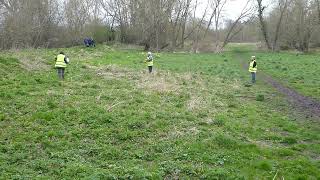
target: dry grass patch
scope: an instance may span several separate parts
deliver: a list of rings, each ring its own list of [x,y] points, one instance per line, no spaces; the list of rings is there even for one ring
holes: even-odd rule
[[[139,75],[139,73],[135,72],[125,68],[119,67],[115,65],[111,65],[105,66],[100,68],[100,67],[91,66],[87,65],[86,67],[92,69],[94,69],[97,73],[97,75],[103,77],[107,79],[119,79],[124,78],[135,79],[132,77],[135,77]]]
[[[191,96],[190,100],[187,103],[187,107],[189,111],[194,111],[202,109],[207,107],[207,103],[203,97],[199,96]]]
[[[80,51],[74,51],[76,50],[68,52],[67,51],[67,56],[72,57],[76,57],[81,61],[88,61],[103,57],[106,53],[102,51],[92,51],[94,52],[87,51],[83,50],[85,49],[80,49]]]
[[[20,66],[24,69],[28,71],[47,71],[51,69],[49,65],[45,63],[43,59],[39,57],[23,56],[17,57],[20,63]]]
[[[175,127],[171,128],[173,129],[167,133],[168,134],[164,136],[164,139],[174,139],[181,138],[187,136],[195,136],[199,134],[200,132],[200,130],[196,127],[179,128],[175,126]]]
[[[105,66],[101,68],[93,66],[88,66],[88,65],[85,67],[96,70],[98,76],[103,77],[107,79],[127,79],[133,81],[136,86],[141,89],[145,90],[145,92],[156,92],[160,93],[179,92],[180,87],[177,79],[169,73],[158,72],[158,73],[151,74],[141,71],[137,71],[130,69],[125,68],[114,65],[111,65]]]
[[[179,92],[180,90],[179,84],[175,78],[169,77],[165,74],[158,73],[157,75],[151,74],[153,75],[145,74],[141,77],[141,78],[137,80],[137,85],[138,87],[147,91],[153,91],[161,93],[175,92]]]

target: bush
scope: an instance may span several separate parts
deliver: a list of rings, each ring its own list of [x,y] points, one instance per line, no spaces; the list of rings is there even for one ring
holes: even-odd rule
[[[0,121],[4,121],[5,119],[5,115],[1,113],[0,114]]]
[[[290,49],[291,48],[287,45],[281,45],[280,47],[280,51],[281,50],[285,51]]]
[[[256,97],[256,101],[260,101],[261,102],[265,100],[265,96],[261,94],[258,94]]]

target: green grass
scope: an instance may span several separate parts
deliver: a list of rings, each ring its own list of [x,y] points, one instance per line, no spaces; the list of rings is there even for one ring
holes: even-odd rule
[[[257,53],[258,60],[260,69],[265,72],[280,80],[286,85],[290,87],[295,89],[302,94],[315,98],[320,99],[320,77],[319,73],[320,69],[320,61],[319,54],[311,54],[299,55],[292,53]]]
[[[67,70],[66,81],[59,82],[53,66],[58,49],[44,50],[24,50],[16,52],[3,52],[0,58],[0,163],[0,179],[75,179],[79,178],[94,179],[172,179],[176,178],[187,179],[272,179],[276,173],[288,179],[316,179],[320,177],[319,168],[320,145],[319,124],[299,117],[292,117],[291,111],[283,97],[262,82],[250,87],[245,86],[249,80],[249,74],[242,69],[236,53],[230,51],[222,54],[215,54],[161,53],[156,55],[155,62],[156,74],[149,76],[144,63],[145,53],[134,49],[120,50],[101,45],[94,49],[84,49],[77,47],[63,50],[71,58],[71,63]],[[265,101],[256,101],[262,94]]]

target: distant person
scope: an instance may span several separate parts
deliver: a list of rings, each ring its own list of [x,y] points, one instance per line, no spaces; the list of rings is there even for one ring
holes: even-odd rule
[[[93,38],[85,38],[84,41],[85,46],[88,47],[95,47],[95,40],[94,42]]]
[[[95,45],[96,47],[95,42],[93,38],[89,38],[89,44],[91,47],[95,47]]]
[[[149,73],[152,73],[153,71],[153,64],[154,66],[153,60],[154,60],[153,56],[151,52],[148,52],[146,62],[148,67]]]
[[[84,41],[84,43],[86,47],[90,47],[89,43],[89,39],[87,38],[85,38]]]
[[[65,69],[67,66],[68,63],[69,65],[69,58],[67,58],[63,52],[60,52],[58,56],[57,54],[55,68],[57,68],[58,76],[60,80],[63,80],[64,79]]]
[[[252,55],[251,60],[249,67],[249,72],[251,73],[252,81],[253,84],[256,83],[256,79],[257,67],[256,57],[254,55],[253,57]]]

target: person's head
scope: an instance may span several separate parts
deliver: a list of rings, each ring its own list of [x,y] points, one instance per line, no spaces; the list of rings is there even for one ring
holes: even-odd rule
[[[64,55],[64,52],[61,51],[60,54]]]
[[[147,56],[152,56],[152,53],[150,52],[146,53],[149,55]]]
[[[251,59],[253,61],[257,60],[256,59],[256,56],[252,56]]]

